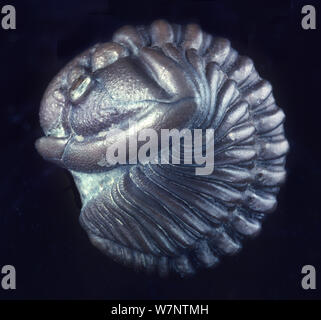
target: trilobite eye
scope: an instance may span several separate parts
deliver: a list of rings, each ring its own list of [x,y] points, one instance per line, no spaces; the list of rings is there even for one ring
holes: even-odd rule
[[[69,92],[71,101],[73,102],[77,102],[90,90],[92,82],[92,79],[88,76],[82,75],[79,77],[73,82]]]

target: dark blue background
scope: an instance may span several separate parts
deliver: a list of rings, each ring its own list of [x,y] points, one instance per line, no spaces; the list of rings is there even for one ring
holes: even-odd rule
[[[8,292],[0,289],[0,297],[7,299],[226,299],[264,299],[321,298],[321,261],[320,257],[321,233],[321,194],[320,190],[321,176],[320,146],[321,112],[320,24],[321,8],[318,1],[149,1],[142,2],[106,1],[12,1],[0,4],[14,4],[17,11],[17,29],[13,31],[0,30],[0,104],[1,122],[0,252],[0,267],[6,264],[15,265],[17,272],[17,290]],[[203,271],[188,279],[170,278],[165,280],[135,272],[111,261],[92,246],[78,223],[80,201],[70,176],[67,172],[43,160],[34,150],[34,141],[42,135],[38,118],[39,105],[43,92],[54,75],[77,54],[99,41],[108,41],[115,30],[125,24],[144,24],[161,17],[177,23],[198,22],[208,33],[229,37],[235,49],[253,59],[260,74],[273,84],[275,98],[287,115],[285,127],[291,148],[287,163],[288,178],[279,195],[279,207],[264,223],[261,234],[255,239],[247,241],[240,255],[225,259],[216,269]],[[301,27],[301,7],[306,4],[315,4],[317,11],[318,30],[303,31]],[[317,291],[304,291],[301,287],[301,267],[306,264],[313,264],[317,270]]]

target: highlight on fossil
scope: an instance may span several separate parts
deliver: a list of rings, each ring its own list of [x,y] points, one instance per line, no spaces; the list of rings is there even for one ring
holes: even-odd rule
[[[80,222],[94,246],[116,261],[134,268],[165,275],[173,271],[183,276],[194,273],[198,268],[215,266],[223,255],[231,255],[239,251],[243,238],[257,235],[260,230],[263,218],[276,209],[276,196],[285,178],[285,160],[289,147],[284,134],[283,124],[285,116],[274,100],[271,84],[259,76],[250,58],[238,54],[227,39],[211,36],[195,24],[182,26],[158,19],[149,26],[125,26],[115,32],[110,42],[97,44],[75,58],[54,77],[43,96],[40,109],[40,123],[45,135],[36,141],[36,148],[43,158],[69,170],[73,176],[82,200]],[[194,173],[205,165],[194,158],[187,163],[183,161],[151,162],[151,148],[144,133],[139,140],[135,135],[151,128],[159,138],[162,130],[207,130],[213,129],[213,170],[203,176]],[[107,161],[107,149],[115,145],[129,150],[124,163]],[[181,147],[178,153],[170,149],[168,156],[172,160],[194,150],[197,146],[193,142],[184,148],[184,133],[178,139]],[[133,161],[129,153],[144,149],[145,162]],[[157,143],[157,157],[162,155],[162,143]],[[198,155],[204,154],[206,143],[202,143]]]

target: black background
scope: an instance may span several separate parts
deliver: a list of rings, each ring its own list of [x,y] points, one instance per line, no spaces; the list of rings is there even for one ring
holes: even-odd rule
[[[294,299],[321,298],[321,261],[320,257],[321,233],[320,187],[321,179],[320,143],[321,117],[320,19],[321,11],[320,1],[132,1],[38,1],[7,1],[1,4],[14,4],[17,11],[17,30],[0,30],[0,94],[1,132],[0,241],[0,265],[13,264],[17,271],[17,289],[12,291],[0,290],[0,298],[7,299]],[[164,18],[177,23],[197,22],[208,32],[229,38],[234,48],[253,59],[261,76],[272,83],[276,100],[287,116],[285,126],[291,149],[287,160],[288,178],[278,197],[279,203],[277,210],[265,221],[260,236],[246,242],[240,254],[226,259],[215,269],[200,271],[196,276],[186,279],[175,277],[164,279],[135,272],[111,261],[92,246],[78,223],[80,201],[71,179],[67,172],[43,160],[34,150],[34,141],[42,135],[38,117],[39,104],[45,88],[56,73],[76,55],[97,42],[108,41],[116,29],[125,24],[146,24],[157,18]],[[307,264],[315,265],[317,272],[317,290],[304,291],[301,286],[301,267]],[[301,7],[306,4],[313,4],[317,11],[317,30],[302,30],[301,25]]]

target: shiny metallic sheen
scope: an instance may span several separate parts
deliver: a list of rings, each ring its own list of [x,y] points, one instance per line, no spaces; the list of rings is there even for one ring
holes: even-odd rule
[[[37,140],[36,148],[43,157],[71,171],[80,193],[83,205],[79,221],[87,233],[92,243],[113,259],[127,265],[165,275],[172,270],[184,276],[193,273],[197,267],[212,267],[218,263],[220,256],[239,252],[242,238],[255,235],[260,231],[262,218],[276,208],[276,195],[285,177],[285,158],[289,147],[283,131],[284,112],[275,104],[270,83],[260,78],[251,59],[239,55],[231,46],[229,40],[211,36],[204,32],[195,24],[178,26],[159,19],[147,27],[126,26],[115,32],[111,42],[96,45],[75,58],[52,80],[45,93],[40,107],[40,120],[45,136]],[[145,128],[162,129],[205,128],[215,128],[215,168],[210,176],[195,176],[193,165],[120,165],[108,166],[106,159],[106,148],[124,137],[128,140],[132,133],[127,126],[129,120],[138,122],[138,130]],[[109,134],[115,128],[125,130],[124,134]]]

